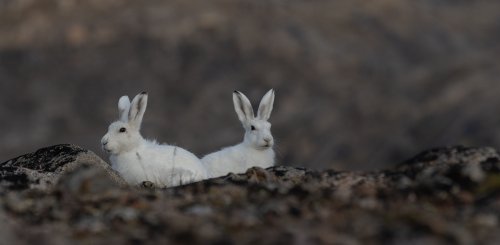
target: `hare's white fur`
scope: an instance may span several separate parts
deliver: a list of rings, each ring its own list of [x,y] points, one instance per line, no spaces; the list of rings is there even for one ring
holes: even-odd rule
[[[275,161],[275,154],[273,149],[274,141],[271,131],[271,125],[268,121],[273,108],[274,98],[274,90],[272,89],[265,94],[260,103],[256,118],[251,104],[247,97],[242,93],[238,91],[234,91],[233,96],[233,101],[235,110],[245,130],[244,139],[242,143],[232,146],[224,148],[219,151],[204,156],[201,160],[205,166],[210,177],[217,177],[225,175],[231,172],[236,173],[244,173],[248,168],[256,166],[264,168],[273,166]]]
[[[164,144],[159,144],[155,141],[147,140],[142,137],[139,131],[147,104],[147,94],[144,92],[135,97],[131,103],[127,96],[122,96],[119,101],[118,106],[120,116],[118,121],[114,122],[109,126],[108,131],[101,140],[102,148],[110,154],[111,167],[118,172],[125,180],[129,185],[138,185],[145,181],[149,181],[153,183],[158,187],[170,187],[189,183],[201,180],[207,178],[207,172],[200,160],[194,154],[180,147]]]

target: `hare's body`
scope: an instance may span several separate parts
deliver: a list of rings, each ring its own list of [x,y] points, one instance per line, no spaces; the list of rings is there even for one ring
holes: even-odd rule
[[[224,148],[221,150],[204,156],[201,160],[205,166],[211,178],[225,175],[231,172],[236,173],[244,173],[248,168],[256,166],[266,168],[274,166],[275,158],[275,154],[273,149],[274,141],[270,131],[271,125],[268,121],[273,107],[274,97],[274,90],[270,89],[262,99],[258,111],[256,118],[251,105],[247,97],[239,91],[235,91],[233,95],[233,103],[238,116],[245,130],[245,135],[242,143],[232,146]]]
[[[275,154],[272,149],[260,150],[248,147],[243,143],[225,148],[221,150],[207,155],[202,158],[202,162],[206,165],[209,176],[214,177],[226,175],[230,172],[235,173],[244,173],[248,168],[255,167],[268,168],[274,165]]]
[[[207,177],[206,169],[200,164],[200,160],[195,155],[180,147],[168,145],[160,145],[155,142],[144,140],[135,150],[116,155],[111,155],[110,158],[112,168],[119,173],[130,185],[137,185],[147,180],[153,183],[158,187],[165,187],[176,186],[202,180]]]
[[[139,132],[145,110],[147,103],[147,93],[141,93],[135,97],[131,104],[127,96],[121,96],[118,106],[120,114],[120,120],[115,122],[110,125],[107,133],[102,138],[101,143],[104,150],[110,153],[110,159],[113,169],[117,171],[126,181],[129,185],[138,185],[145,181],[151,182],[157,187],[170,187],[185,184],[204,179],[208,177],[206,169],[201,162],[195,155],[184,149],[179,147],[165,144],[158,144],[157,142],[144,139]]]

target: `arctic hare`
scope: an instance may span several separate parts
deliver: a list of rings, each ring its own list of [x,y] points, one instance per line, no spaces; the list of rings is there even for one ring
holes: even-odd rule
[[[274,141],[270,131],[271,125],[268,120],[272,112],[275,94],[273,88],[265,94],[260,103],[256,118],[251,104],[247,97],[242,93],[238,91],[234,91],[233,96],[233,101],[235,110],[245,130],[244,139],[242,143],[232,146],[224,148],[219,151],[204,156],[201,160],[205,166],[210,177],[217,177],[225,175],[231,172],[236,173],[240,173],[244,172],[249,168],[255,166],[266,168],[274,165],[275,158],[275,154],[273,149]]]
[[[159,144],[155,141],[147,140],[143,138],[139,132],[144,114],[146,109],[148,96],[146,92],[142,92],[135,97],[131,103],[128,96],[122,96],[119,100],[118,106],[119,112],[119,120],[110,125],[108,131],[101,140],[102,148],[110,154],[110,159],[113,169],[117,171],[126,181],[129,185],[138,185],[145,181],[150,181],[157,187],[168,187],[180,185],[204,179],[207,177],[207,173],[201,162],[195,155],[180,147],[164,144]]]

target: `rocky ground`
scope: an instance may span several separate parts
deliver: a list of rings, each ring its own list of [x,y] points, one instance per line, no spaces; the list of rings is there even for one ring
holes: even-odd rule
[[[392,169],[373,172],[314,171],[302,168],[279,166],[267,169],[251,168],[244,174],[226,176],[180,187],[165,189],[125,186],[104,161],[89,151],[73,145],[57,145],[36,151],[0,164],[0,230],[1,244],[159,244],[172,243],[235,244],[494,244],[500,241],[498,222],[500,211],[500,157],[495,149],[458,147],[434,149],[424,152]]]

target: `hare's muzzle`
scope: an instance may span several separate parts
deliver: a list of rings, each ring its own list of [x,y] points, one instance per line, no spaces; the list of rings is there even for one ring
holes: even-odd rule
[[[273,146],[273,142],[274,143],[272,138],[264,138],[263,140],[265,144],[263,146],[264,148],[268,148]]]
[[[107,146],[109,142],[104,136],[101,140],[101,146],[104,151],[109,152],[110,152],[110,150],[106,148],[108,147],[105,146]]]

